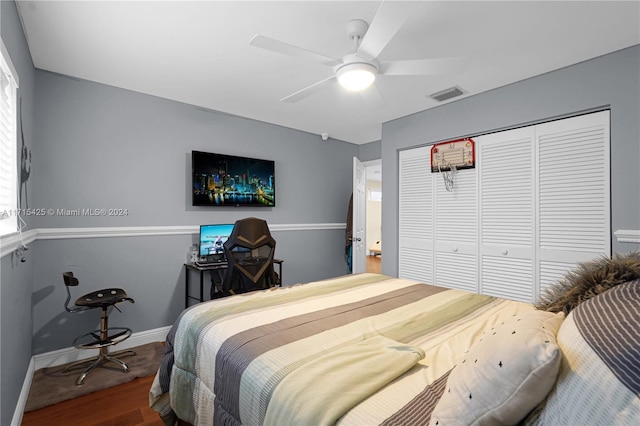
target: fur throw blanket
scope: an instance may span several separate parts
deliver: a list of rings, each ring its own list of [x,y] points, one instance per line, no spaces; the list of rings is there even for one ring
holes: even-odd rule
[[[628,254],[615,254],[612,258],[602,257],[593,261],[579,264],[576,268],[568,273],[555,285],[549,288],[541,295],[539,300],[535,305],[537,309],[553,312],[562,312],[566,315],[580,303],[601,293],[619,284],[633,280],[640,279],[640,252],[633,252]]]

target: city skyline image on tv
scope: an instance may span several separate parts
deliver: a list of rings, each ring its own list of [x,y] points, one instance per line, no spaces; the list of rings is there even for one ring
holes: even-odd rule
[[[274,178],[275,162],[271,160],[267,160],[197,151],[192,151],[192,205],[197,206],[250,206],[275,207],[275,182]]]

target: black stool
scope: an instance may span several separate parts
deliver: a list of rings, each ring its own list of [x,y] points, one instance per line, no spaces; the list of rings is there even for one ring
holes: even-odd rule
[[[129,328],[108,326],[108,308],[112,306],[120,311],[115,304],[126,301],[135,303],[122,288],[108,288],[92,292],[77,299],[74,307],[68,307],[71,299],[70,286],[78,286],[79,282],[72,272],[64,272],[63,277],[68,296],[65,303],[65,309],[71,313],[75,313],[90,309],[101,308],[102,312],[100,329],[92,331],[80,336],[74,340],[74,347],[80,349],[99,349],[99,355],[95,357],[76,362],[65,368],[62,372],[67,373],[76,366],[91,362],[91,363],[78,378],[76,382],[77,387],[81,385],[91,370],[109,361],[121,366],[125,373],[129,371],[128,365],[118,358],[137,355],[134,350],[125,350],[114,353],[108,353],[108,347],[119,343],[130,337],[133,331]]]

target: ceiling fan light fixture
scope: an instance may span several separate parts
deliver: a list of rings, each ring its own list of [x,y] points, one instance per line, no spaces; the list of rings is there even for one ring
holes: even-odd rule
[[[377,70],[373,65],[366,63],[352,63],[340,67],[336,73],[338,81],[343,88],[352,91],[360,91],[365,89],[373,83],[376,77]]]

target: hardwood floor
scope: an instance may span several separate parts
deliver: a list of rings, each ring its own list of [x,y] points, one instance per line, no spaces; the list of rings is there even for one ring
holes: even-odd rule
[[[57,404],[24,414],[22,424],[24,426],[128,426],[164,426],[158,414],[149,408],[148,392],[154,379],[154,375],[142,378],[117,386]]]
[[[380,255],[376,256],[368,255],[366,257],[366,272],[377,273],[381,273],[381,260],[382,256]]]

